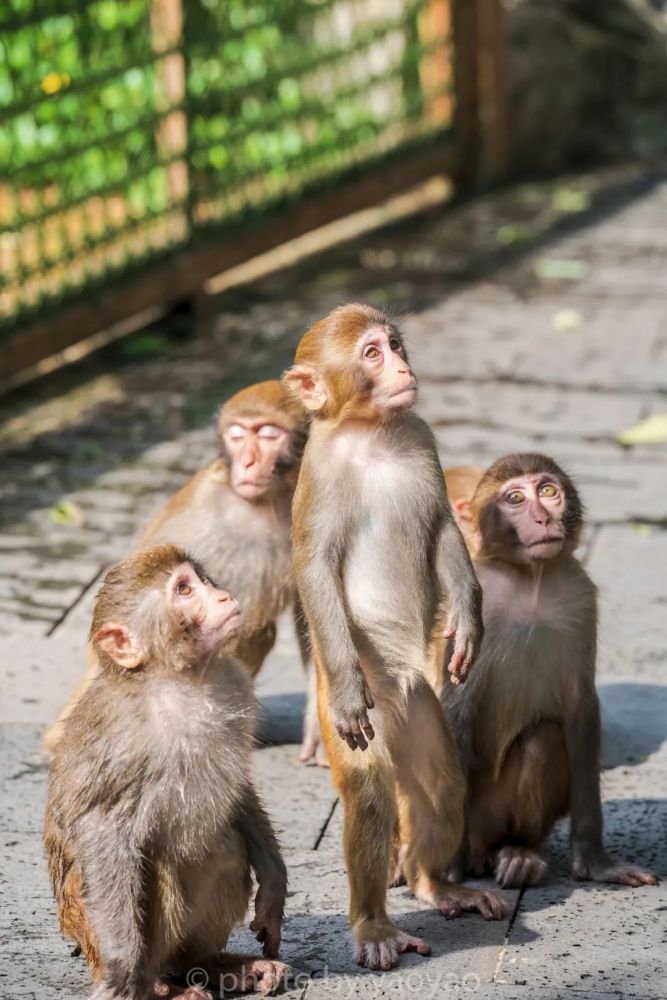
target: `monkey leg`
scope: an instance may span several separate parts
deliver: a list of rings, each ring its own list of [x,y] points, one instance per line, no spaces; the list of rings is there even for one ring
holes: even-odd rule
[[[495,892],[470,889],[444,880],[445,870],[460,845],[464,830],[465,783],[456,747],[438,699],[425,679],[421,676],[413,682],[408,697],[408,708],[405,720],[396,734],[396,752],[400,837],[403,855],[403,869],[407,883],[417,898],[435,907],[447,917],[459,916],[463,911],[478,911],[487,919],[501,919],[505,913],[503,901]]]
[[[471,857],[478,868],[486,861],[494,870],[497,881],[505,887],[536,884],[545,876],[547,864],[537,851],[558,818],[567,813],[569,796],[569,765],[561,726],[554,722],[543,722],[521,734],[511,745],[496,779],[487,772],[473,776],[470,793],[469,832]]]
[[[389,919],[386,909],[386,897],[392,842],[397,820],[396,795],[391,757],[379,731],[366,751],[353,751],[335,732],[328,717],[328,693],[324,673],[318,669],[318,701],[322,733],[331,766],[333,781],[340,795],[344,810],[344,847],[350,892],[349,916],[355,945],[355,961],[360,965],[376,970],[387,970],[397,965],[400,953],[415,951],[424,956],[431,952],[426,941],[407,934]]]
[[[265,625],[255,629],[248,633],[244,632],[236,647],[236,656],[242,662],[253,678],[257,676],[266,658],[273,648],[276,640],[277,630],[275,622],[271,622]]]
[[[305,667],[307,674],[307,698],[304,716],[303,737],[300,755],[300,760],[305,763],[314,757],[317,766],[329,768],[328,755],[321,735],[317,699],[317,679],[315,670],[312,664]]]
[[[73,856],[57,824],[49,807],[46,814],[44,837],[44,844],[48,859],[49,875],[53,889],[57,907],[57,915],[62,932],[65,937],[75,942],[89,965],[95,980],[100,980],[102,972],[102,963],[98,940],[90,924],[84,903],[82,878]]]

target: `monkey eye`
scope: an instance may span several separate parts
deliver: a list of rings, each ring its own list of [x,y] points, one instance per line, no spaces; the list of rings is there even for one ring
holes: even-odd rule
[[[188,597],[192,595],[193,590],[191,586],[184,580],[178,582],[176,586],[175,591],[178,596],[184,597]]]
[[[241,440],[246,434],[246,430],[240,425],[231,425],[225,430],[225,435],[229,437],[231,440],[236,441]]]
[[[400,342],[397,338],[390,338],[389,343],[390,349],[395,352],[399,352],[402,350],[402,346]]]
[[[506,496],[506,502],[512,505],[517,505],[524,501],[524,493],[520,490],[511,490]]]
[[[281,428],[274,425],[267,424],[262,426],[256,431],[258,438],[271,439],[277,439],[283,432]]]
[[[363,355],[366,359],[371,360],[377,360],[380,356],[380,351],[374,345],[370,345],[364,349]]]
[[[552,483],[545,483],[540,486],[538,492],[539,496],[548,498],[552,498],[557,496],[558,492],[556,485]]]

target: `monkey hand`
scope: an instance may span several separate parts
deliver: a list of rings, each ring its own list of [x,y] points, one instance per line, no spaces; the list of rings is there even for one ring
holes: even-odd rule
[[[573,848],[572,869],[574,876],[577,880],[590,880],[599,882],[620,884],[635,887],[646,885],[657,885],[659,880],[653,873],[623,861],[615,862],[604,849],[588,846],[582,847]]]
[[[283,908],[284,892],[282,888],[278,890],[269,883],[264,882],[259,885],[255,899],[255,916],[249,928],[256,933],[256,939],[261,943],[264,956],[268,958],[274,958],[278,956],[281,939],[281,929],[283,914]]]
[[[340,738],[344,740],[352,750],[360,749],[365,750],[375,734],[367,713],[374,707],[374,702],[360,669],[357,669],[352,683],[330,690],[330,711],[333,724]]]
[[[483,627],[480,616],[473,618],[453,610],[450,614],[443,634],[445,638],[454,639],[453,650],[448,665],[452,683],[456,685],[465,682],[471,667],[478,654],[483,635]]]

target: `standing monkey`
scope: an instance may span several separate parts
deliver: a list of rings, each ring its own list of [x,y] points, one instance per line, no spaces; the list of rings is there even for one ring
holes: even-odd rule
[[[211,578],[224,581],[241,605],[244,621],[235,654],[255,677],[276,640],[276,619],[291,602],[294,606],[297,635],[304,667],[308,667],[309,647],[305,623],[292,580],[291,565],[291,503],[306,436],[305,412],[286,394],[279,380],[270,380],[244,388],[226,402],[219,413],[218,428],[221,456],[199,472],[169,500],[140,535],[134,551],[159,543],[180,545],[202,564]],[[315,700],[311,694],[306,715],[301,759],[317,756],[318,763],[327,763],[320,745]],[[58,737],[60,724],[98,669],[89,651],[89,671],[45,740],[46,748],[52,750]]]
[[[160,977],[168,972],[185,977],[190,969],[204,970],[212,984],[222,975],[227,988],[272,993],[288,969],[272,959],[278,951],[287,877],[275,837],[250,780],[250,755],[254,726],[254,701],[247,673],[232,659],[220,655],[241,626],[238,604],[216,588],[179,548],[162,545],[135,555],[108,572],[96,602],[90,637],[101,670],[63,724],[50,774],[44,838],[62,933],[78,943],[99,985],[94,1000],[148,1000],[154,996],[181,995],[190,1000],[212,996],[198,987],[174,992]],[[231,929],[244,919],[251,892],[250,867],[259,882],[253,924],[268,959],[223,954]]]
[[[475,670],[465,689],[453,686],[441,672],[443,704],[455,734],[469,782],[467,847],[472,868],[478,872],[490,865],[502,887],[538,883],[545,874],[546,864],[538,851],[559,816],[570,814],[572,870],[576,878],[636,886],[656,883],[655,875],[628,863],[613,861],[603,847],[600,784],[600,711],[595,685],[597,602],[595,587],[574,555],[582,525],[582,506],[574,483],[554,461],[540,454],[515,454],[499,459],[483,474],[470,503],[459,508],[459,518],[464,518],[484,596],[485,637]]]
[[[467,551],[449,507],[434,440],[426,424],[409,411],[416,397],[416,382],[399,332],[384,314],[361,304],[339,307],[314,326],[299,343],[294,365],[284,376],[285,384],[314,416],[293,504],[294,558],[296,576],[312,638],[317,675],[320,719],[334,780],[344,802],[344,844],[351,896],[350,913],[357,963],[375,969],[394,967],[401,951],[430,952],[427,942],[404,933],[387,915],[386,898],[392,840],[399,818],[405,876],[415,895],[452,917],[464,909],[479,909],[486,917],[502,916],[502,904],[496,895],[448,885],[441,877],[462,836],[464,785],[456,750],[438,700],[422,672],[443,597],[448,597],[447,634],[456,638],[450,668],[455,683],[464,680],[475,657],[482,633],[480,590]]]

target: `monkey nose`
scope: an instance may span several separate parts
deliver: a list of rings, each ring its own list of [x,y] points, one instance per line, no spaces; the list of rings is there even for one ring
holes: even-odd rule
[[[223,591],[219,591],[217,599],[219,603],[225,603],[231,599],[228,593]]]

